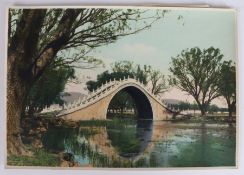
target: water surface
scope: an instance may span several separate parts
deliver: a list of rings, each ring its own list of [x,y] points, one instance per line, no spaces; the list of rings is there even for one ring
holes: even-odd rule
[[[81,166],[106,167],[201,167],[224,166],[235,166],[235,158],[236,136],[234,127],[230,127],[226,124],[213,124],[189,123],[179,122],[175,123],[162,121],[119,119],[115,119],[104,122],[94,121],[81,122],[80,127],[75,129],[71,128],[57,127],[49,128],[48,132],[43,137],[44,147],[51,151],[58,152],[62,151],[72,153],[76,162]]]

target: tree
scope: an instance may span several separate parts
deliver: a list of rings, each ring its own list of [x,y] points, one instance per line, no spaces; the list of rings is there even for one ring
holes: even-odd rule
[[[129,77],[137,79],[145,85],[149,85],[147,84],[151,82],[152,88],[151,92],[156,95],[160,94],[165,92],[167,88],[165,77],[157,70],[153,70],[151,66],[145,65],[142,66],[138,64],[136,66],[133,62],[127,61],[120,61],[112,64],[111,65],[112,72],[110,73],[109,71],[105,71],[97,76],[97,80],[95,81],[89,81],[86,83],[88,91],[93,91],[99,87],[107,81],[113,80],[117,80]]]
[[[148,79],[149,71],[151,70],[151,66],[144,65],[142,69],[140,64],[135,65],[133,62],[129,61],[118,61],[120,62],[116,62],[112,64],[111,65],[112,71],[115,73],[119,74],[123,74],[128,75],[125,77],[129,76],[139,80],[141,82],[146,85],[148,83]]]
[[[151,70],[151,66],[145,65],[144,65],[142,69],[140,65],[136,65],[135,68],[134,73],[134,77],[144,84],[145,85],[149,84],[148,83],[148,80],[149,74]]]
[[[224,61],[221,67],[221,72],[219,82],[218,84],[219,88],[219,92],[225,99],[227,103],[228,107],[229,117],[229,121],[233,120],[232,119],[232,114],[235,110],[236,106],[236,70],[235,66],[232,61]]]
[[[195,48],[187,49],[182,51],[181,54],[176,57],[172,57],[171,67],[169,69],[172,74],[171,79],[171,84],[175,86],[193,96],[198,106],[201,111],[201,115],[204,116],[209,105],[212,100],[220,96],[219,91],[219,87],[218,89],[217,83],[220,77],[221,59],[222,61],[223,56],[220,52],[220,50],[212,47],[202,50],[196,47]]]
[[[112,72],[121,72],[130,74],[134,74],[134,69],[133,71],[134,67],[134,63],[130,61],[128,61],[124,60],[126,61],[121,61],[115,62],[111,64]]]
[[[162,11],[159,13],[149,15],[145,18],[143,14],[147,13],[147,10],[103,9],[96,8],[69,9],[22,9],[18,10],[12,9],[9,10],[8,40],[7,69],[7,150],[8,154],[25,154],[26,152],[22,143],[20,129],[20,119],[25,107],[27,97],[30,90],[33,85],[42,75],[48,66],[52,64],[58,66],[69,64],[73,67],[83,68],[83,65],[91,63],[94,59],[87,57],[87,53],[93,49],[100,46],[115,42],[119,37],[136,33],[149,27],[167,11]],[[137,22],[143,24],[136,28],[131,27],[132,22]],[[143,21],[147,22],[144,25]]]
[[[58,67],[54,68],[50,67],[46,70],[40,78],[40,79],[36,81],[30,90],[30,91],[28,95],[26,105],[28,108],[28,116],[32,116],[34,112],[41,111],[44,107],[49,106],[55,102],[55,103],[62,104],[63,102],[61,98],[60,97],[60,93],[64,90],[65,86],[65,85],[69,79],[73,79],[75,78],[74,73],[74,69],[69,67],[70,66],[61,66],[63,67]]]
[[[162,75],[160,71],[156,70],[151,70],[149,74],[149,78],[152,85],[152,89],[151,92],[156,95],[159,94],[164,93],[167,89],[166,81],[164,75]]]
[[[133,77],[133,74],[132,73],[124,72],[114,72],[110,73],[109,71],[105,71],[102,73],[97,75],[97,79],[96,81],[92,80],[89,81],[85,84],[87,85],[87,89],[91,92],[94,90],[95,90],[101,86],[101,85],[106,83],[107,82],[111,80],[118,80],[126,78],[129,76],[129,77]]]

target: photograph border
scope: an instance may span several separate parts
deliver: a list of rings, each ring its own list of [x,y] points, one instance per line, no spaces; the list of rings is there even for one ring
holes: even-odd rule
[[[4,152],[5,162],[5,168],[9,168],[20,169],[24,168],[31,169],[55,169],[84,170],[140,170],[151,170],[149,171],[156,170],[194,170],[217,169],[238,169],[240,165],[239,164],[240,157],[239,150],[240,142],[239,144],[240,132],[240,108],[240,100],[239,73],[240,75],[239,65],[240,59],[239,61],[238,47],[236,49],[237,59],[236,57],[237,83],[237,101],[236,108],[237,106],[236,135],[236,166],[213,167],[183,167],[185,168],[179,167],[181,168],[175,167],[171,168],[165,167],[166,168],[161,167],[157,168],[100,168],[94,167],[90,168],[82,167],[73,167],[69,168],[63,167],[50,167],[34,166],[36,167],[30,166],[11,166],[7,165],[6,158],[7,158],[6,149],[7,145],[6,144],[6,131],[7,127],[6,123],[7,119],[6,110],[6,91],[7,87],[6,82],[7,77],[6,72],[7,60],[6,62],[7,54],[7,38],[5,41],[5,52],[4,77],[5,83],[4,83],[6,87],[5,89],[4,108],[4,117],[5,130],[4,134],[5,138],[4,137],[5,148]],[[110,6],[90,5],[82,5],[77,8],[94,8],[94,7],[103,8],[137,8],[148,9],[146,8],[159,9],[179,9],[179,10],[183,8],[187,9],[210,10],[234,10],[236,14],[236,28],[238,31],[238,25],[237,21],[238,15],[238,10],[236,10],[232,8],[224,7],[226,8],[214,8],[189,6],[183,7],[182,6],[176,7],[168,7],[170,6],[165,7],[153,6],[151,7],[146,4],[146,6],[142,5],[143,6],[133,6],[130,5],[126,6],[120,6],[114,5]],[[76,6],[9,6],[6,10],[6,14],[9,8],[30,8],[34,9],[45,8],[76,8],[78,7]],[[238,46],[238,32],[236,32],[236,45]],[[7,26],[5,23],[5,31],[7,34]],[[5,21],[7,22],[6,18]]]

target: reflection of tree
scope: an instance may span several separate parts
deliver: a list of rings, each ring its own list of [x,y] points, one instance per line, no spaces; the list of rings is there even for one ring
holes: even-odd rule
[[[72,144],[73,146],[76,140],[77,134],[77,133],[76,129],[60,127],[49,127],[49,128],[45,134],[44,134],[42,138],[42,142],[45,148],[46,149],[50,151],[58,152],[63,151],[65,150],[65,146],[69,143],[72,142],[71,146]],[[69,142],[66,142],[67,141]]]

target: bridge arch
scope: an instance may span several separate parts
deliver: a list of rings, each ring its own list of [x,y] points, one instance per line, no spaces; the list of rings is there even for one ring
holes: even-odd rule
[[[151,93],[150,89],[149,89],[144,85],[137,80],[130,78],[127,79],[110,81],[100,87],[96,90],[89,94],[89,96],[84,100],[75,102],[65,108],[58,113],[57,117],[62,117],[63,119],[76,121],[83,120],[89,120],[93,119],[100,120],[105,120],[107,117],[107,111],[110,103],[112,99],[116,94],[122,90],[126,90],[128,92],[133,96],[136,101],[137,109],[139,109],[138,117],[143,118],[147,118],[155,120],[167,120],[171,115],[167,109],[164,106],[158,97]]]
[[[153,112],[152,108],[151,103],[146,94],[138,87],[130,84],[131,85],[127,85],[120,88],[114,93],[113,94],[110,98],[109,102],[107,106],[107,112],[110,104],[113,99],[119,92],[124,91],[128,93],[133,99],[136,106],[137,112],[136,117],[140,118],[141,119],[153,119]]]

